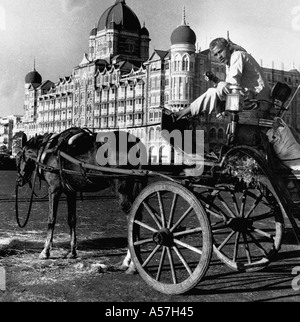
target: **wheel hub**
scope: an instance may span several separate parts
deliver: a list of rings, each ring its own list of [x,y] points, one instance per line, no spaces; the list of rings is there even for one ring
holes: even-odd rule
[[[234,218],[229,221],[228,226],[234,231],[243,233],[244,232],[245,232],[251,228],[252,228],[252,221],[246,218]]]
[[[155,233],[154,233],[153,237],[153,241],[158,245],[165,246],[169,247],[173,245],[173,235],[171,231],[169,229],[165,228],[159,231]]]

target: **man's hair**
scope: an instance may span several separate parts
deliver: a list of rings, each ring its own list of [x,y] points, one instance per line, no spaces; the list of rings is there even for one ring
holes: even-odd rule
[[[210,51],[211,50],[218,45],[223,45],[225,49],[226,46],[228,46],[228,41],[224,38],[217,38],[213,40],[212,40],[209,46]]]

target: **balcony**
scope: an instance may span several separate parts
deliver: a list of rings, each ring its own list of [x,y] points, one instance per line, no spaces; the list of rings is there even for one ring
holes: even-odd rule
[[[123,106],[119,106],[118,109],[118,114],[124,114],[125,112],[125,107]]]
[[[135,126],[141,126],[142,124],[142,120],[138,119],[136,120],[135,121]]]
[[[143,106],[139,104],[140,105],[136,105],[135,108],[135,112],[142,112],[143,110]]]
[[[116,109],[114,108],[109,108],[109,115],[115,115],[116,111]]]
[[[126,109],[126,113],[133,113],[133,106],[131,105],[132,106],[127,106]]]
[[[128,127],[132,127],[133,125],[133,120],[127,120],[126,123],[127,128]]]

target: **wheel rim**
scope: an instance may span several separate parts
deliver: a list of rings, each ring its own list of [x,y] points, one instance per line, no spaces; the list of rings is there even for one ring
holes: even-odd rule
[[[144,189],[133,204],[130,215],[129,238],[129,246],[133,260],[142,278],[152,287],[165,294],[182,294],[196,286],[205,274],[209,265],[212,251],[212,237],[209,222],[203,207],[192,193],[181,185],[171,182],[157,182]]]
[[[240,185],[240,189],[224,185],[220,185],[223,189],[213,191],[208,197],[209,202],[206,203],[206,209],[209,214],[213,233],[213,249],[218,258],[231,268],[238,271],[257,271],[265,268],[280,249],[284,227],[282,214],[284,211],[279,199],[267,177],[261,176],[258,183],[254,186],[250,186]]]

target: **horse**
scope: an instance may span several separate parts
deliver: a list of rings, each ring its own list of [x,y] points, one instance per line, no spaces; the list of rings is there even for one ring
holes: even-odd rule
[[[268,141],[272,144],[274,151],[276,155],[283,164],[292,170],[300,170],[300,144],[299,144],[296,131],[285,123],[282,118],[276,117],[274,120],[273,127],[267,131]]]
[[[39,256],[41,260],[50,258],[50,252],[52,245],[59,200],[62,194],[66,195],[68,210],[68,223],[70,230],[70,251],[66,257],[72,259],[77,258],[76,215],[76,203],[77,193],[101,191],[111,186],[115,192],[120,207],[127,216],[132,204],[137,195],[147,185],[147,176],[119,175],[108,175],[98,170],[99,165],[106,166],[102,169],[111,169],[112,174],[121,169],[129,171],[141,168],[141,155],[147,150],[142,142],[136,137],[124,131],[105,132],[96,134],[86,129],[73,127],[59,134],[50,134],[38,135],[28,140],[25,134],[22,140],[22,147],[16,157],[17,173],[17,186],[21,187],[32,180],[34,173],[42,180],[46,181],[48,188],[49,203],[48,226],[47,235],[43,249]],[[118,268],[129,274],[136,272],[128,250],[126,256]],[[64,152],[70,159],[61,156]],[[83,165],[89,165],[87,170]]]

